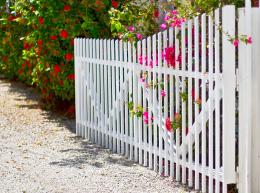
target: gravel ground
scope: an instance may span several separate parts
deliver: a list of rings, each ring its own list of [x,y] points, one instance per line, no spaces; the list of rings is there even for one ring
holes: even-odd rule
[[[73,132],[75,123],[74,120],[69,120],[65,118],[40,109],[38,101],[39,97],[32,88],[28,88],[19,83],[9,82],[5,80],[0,80],[0,193],[85,193],[89,193],[100,192],[98,193],[114,192],[127,193],[125,192],[144,193],[160,192],[183,193],[190,192],[168,178],[161,177],[153,171],[138,165],[118,155],[112,154],[109,150],[103,149],[83,139],[76,137]]]

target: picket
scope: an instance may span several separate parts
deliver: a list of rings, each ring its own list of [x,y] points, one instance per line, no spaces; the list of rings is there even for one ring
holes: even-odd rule
[[[148,37],[135,43],[118,40],[86,39],[75,38],[75,66],[76,124],[76,134],[90,140],[117,153],[124,155],[130,159],[173,179],[205,193],[226,193],[228,185],[236,183],[235,142],[236,138],[235,129],[236,76],[235,72],[236,60],[236,51],[226,34],[235,35],[235,7],[226,5],[222,10],[218,9],[209,16],[204,14],[182,23],[180,27],[175,29],[171,28]],[[174,64],[168,63],[166,55],[170,53],[173,58]],[[169,132],[169,119],[176,128]],[[132,109],[128,108],[132,105]]]

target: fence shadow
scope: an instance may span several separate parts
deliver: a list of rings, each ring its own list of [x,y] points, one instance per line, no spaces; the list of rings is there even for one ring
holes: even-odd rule
[[[70,148],[59,151],[62,153],[69,153],[69,155],[73,155],[65,159],[61,159],[60,161],[51,162],[50,164],[60,166],[81,168],[83,164],[87,164],[93,166],[97,168],[101,168],[110,165],[121,165],[125,166],[130,167],[134,166],[136,164],[132,161],[128,160],[122,156],[116,154],[112,154],[112,152],[108,149],[106,149],[83,139],[79,137],[72,137],[69,139],[73,141],[76,143],[80,142],[80,148]]]
[[[112,154],[110,150],[101,147],[88,141],[87,141],[80,137],[75,136],[70,138],[71,143],[79,143],[79,148],[70,148],[64,149],[59,152],[62,154],[67,152],[69,156],[65,159],[57,160],[59,161],[50,162],[50,165],[54,165],[64,167],[72,167],[81,168],[83,164],[87,164],[99,168],[103,167],[106,165],[120,165],[132,167],[135,163],[126,159],[125,157],[116,154]],[[41,109],[42,103],[41,105],[40,95],[35,88],[31,87],[19,82],[10,81],[0,77],[1,84],[6,84],[6,88],[8,88],[8,92],[14,93],[18,96],[14,100],[20,101],[24,100],[28,102],[25,104],[19,105],[19,108],[34,109]],[[75,121],[74,119],[69,119],[57,113],[43,109],[42,114],[45,118],[47,122],[54,122],[60,126],[69,130],[70,132],[75,133],[76,130]]]

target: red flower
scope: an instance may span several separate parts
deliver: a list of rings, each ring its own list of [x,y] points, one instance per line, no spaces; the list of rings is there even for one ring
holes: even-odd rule
[[[39,17],[38,21],[40,25],[44,24],[44,20],[43,17]]]
[[[66,77],[70,80],[75,80],[75,75],[74,74],[70,74]]]
[[[12,15],[11,14],[8,18],[8,21],[12,21],[16,19],[16,17]]]
[[[7,56],[3,56],[2,58],[3,62],[7,62],[8,61],[8,57]]]
[[[22,66],[22,68],[25,68],[26,63],[23,63]]]
[[[60,36],[65,39],[68,38],[68,32],[65,30],[63,30],[60,32]]]
[[[41,47],[43,45],[43,41],[41,39],[37,41],[39,47]]]
[[[46,89],[42,89],[42,93],[44,96],[47,92],[47,90]]]
[[[23,70],[21,69],[20,70],[19,68],[18,73],[20,76],[23,72]]]
[[[153,11],[155,12],[153,14],[155,18],[158,18],[159,16],[159,10],[157,9]]]
[[[68,52],[65,56],[65,58],[67,61],[71,61],[73,58],[73,54],[69,53]]]
[[[192,99],[195,100],[195,89],[192,89],[192,94],[191,92],[192,95]]]
[[[119,6],[119,3],[117,1],[113,0],[112,0],[111,4],[112,2],[112,8],[113,6],[116,10]]]
[[[29,50],[30,49],[30,45],[29,44],[25,42],[23,46],[25,50]]]
[[[58,74],[61,70],[59,66],[59,65],[56,64],[54,67],[54,71],[57,76]]]
[[[30,62],[27,61],[27,65],[29,69],[31,65]]]
[[[172,125],[171,121],[169,117],[166,118],[165,126],[167,131],[171,132],[172,130]]]
[[[64,11],[67,12],[71,10],[71,7],[68,5],[64,5]]]
[[[72,46],[74,46],[74,39],[71,39],[70,44]]]
[[[72,105],[68,108],[67,113],[71,114],[74,114],[75,112],[75,107],[76,106]]]
[[[51,41],[52,40],[56,40],[57,38],[57,36],[53,35],[54,36],[50,36]]]

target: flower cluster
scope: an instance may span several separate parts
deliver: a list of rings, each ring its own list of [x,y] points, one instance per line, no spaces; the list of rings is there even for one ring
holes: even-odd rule
[[[164,18],[164,23],[163,23],[160,25],[161,29],[165,30],[167,27],[180,28],[183,22],[187,21],[185,20],[187,19],[183,18],[179,15],[177,10],[173,10],[167,13],[166,14]]]
[[[174,115],[174,119],[172,122],[171,120],[168,116],[165,120],[165,126],[166,130],[170,132],[174,131],[179,128],[181,128],[182,120],[182,118],[180,114],[179,113],[175,113]]]

